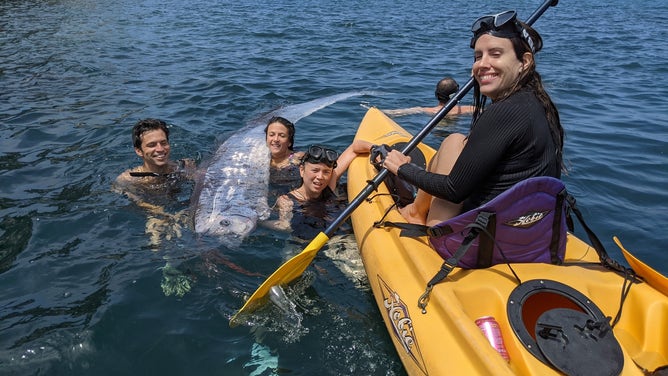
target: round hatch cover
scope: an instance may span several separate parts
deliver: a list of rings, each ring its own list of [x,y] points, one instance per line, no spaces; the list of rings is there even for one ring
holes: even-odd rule
[[[556,281],[539,279],[526,281],[514,289],[509,297],[507,307],[508,318],[514,332],[527,351],[546,364],[550,365],[541,352],[535,340],[536,336],[534,331],[537,320],[546,311],[559,308],[566,308],[580,312],[597,321],[605,320],[605,316],[595,304],[586,296],[569,286]]]
[[[598,376],[619,375],[623,367],[623,354],[620,346],[614,336],[607,319],[597,321],[587,314],[576,310],[565,308],[556,308],[544,312],[538,319],[535,326],[536,342],[543,355],[554,367],[568,375]]]

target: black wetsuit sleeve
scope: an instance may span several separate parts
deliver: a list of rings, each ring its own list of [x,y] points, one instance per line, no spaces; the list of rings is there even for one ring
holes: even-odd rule
[[[457,203],[464,201],[482,184],[492,176],[504,157],[508,148],[516,142],[525,128],[528,117],[525,110],[526,106],[503,103],[496,106],[491,105],[480,117],[470,132],[467,142],[449,175],[438,174],[429,172],[413,164],[406,164],[399,167],[398,176],[428,193],[436,197]]]

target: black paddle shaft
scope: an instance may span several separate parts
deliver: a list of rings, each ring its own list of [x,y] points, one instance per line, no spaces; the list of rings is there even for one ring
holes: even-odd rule
[[[432,118],[407,144],[402,151],[403,155],[408,155],[433,129],[448,113],[468,92],[474,85],[474,79],[472,76],[467,82]],[[382,182],[389,172],[386,168],[382,168],[373,180],[369,181],[365,189],[358,194],[349,204],[346,208],[323,232],[330,238],[337,229],[367,197],[373,193]],[[524,22],[531,26],[549,7],[558,5],[558,0],[547,0]]]

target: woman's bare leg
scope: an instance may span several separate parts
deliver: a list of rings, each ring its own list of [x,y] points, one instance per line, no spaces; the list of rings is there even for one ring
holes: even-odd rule
[[[397,208],[400,213],[408,223],[421,224],[423,225],[426,224],[426,219],[428,211],[431,204],[431,200],[432,196],[421,190],[418,190],[417,194],[413,202],[407,205],[402,208]]]
[[[433,225],[455,216],[460,213],[462,205],[453,203],[442,199],[436,198],[421,190],[419,190],[413,203],[406,206],[399,210],[403,217],[410,223]],[[453,133],[444,139],[438,151],[432,159],[428,167],[428,171],[446,175],[450,173],[466,142],[466,136],[458,133]]]

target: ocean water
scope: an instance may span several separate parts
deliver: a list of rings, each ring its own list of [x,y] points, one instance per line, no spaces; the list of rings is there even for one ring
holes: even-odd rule
[[[351,98],[321,110],[297,123],[297,149],[316,142],[342,149],[351,141],[367,105],[390,108],[435,104],[432,87],[446,74],[463,83],[469,78],[473,52],[468,48],[471,22],[481,15],[515,8],[523,19],[539,6],[539,1],[347,1],[187,1],[3,0],[0,11],[0,375],[108,375],[129,374],[180,375],[404,375],[403,370],[358,265],[341,263],[354,259],[355,249],[350,235],[331,240],[293,291],[300,315],[289,319],[269,307],[251,323],[230,329],[227,321],[250,293],[291,254],[305,246],[286,235],[259,229],[238,249],[226,249],[210,239],[199,239],[186,227],[179,236],[152,246],[145,230],[148,214],[109,188],[121,171],[139,163],[131,144],[130,128],[139,118],[160,117],[171,125],[172,155],[205,161],[222,141],[253,118],[274,108],[350,91],[370,91],[375,94]],[[566,128],[567,184],[588,221],[615,259],[622,257],[610,237],[618,235],[627,248],[661,272],[668,273],[668,167],[668,85],[668,19],[668,3],[662,0],[563,1],[549,10],[534,24],[545,40],[536,62]],[[463,117],[433,131],[426,141],[435,146],[450,131],[466,131],[470,119]],[[183,296],[166,295],[164,279],[188,280],[192,286]],[[396,119],[409,130],[417,131],[430,119],[416,115]]]

